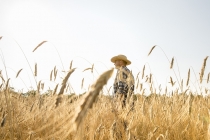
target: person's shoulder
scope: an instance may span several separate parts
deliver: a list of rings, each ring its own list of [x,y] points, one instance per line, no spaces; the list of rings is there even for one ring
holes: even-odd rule
[[[130,73],[130,71],[125,65],[124,68],[123,66],[121,70],[126,73]]]

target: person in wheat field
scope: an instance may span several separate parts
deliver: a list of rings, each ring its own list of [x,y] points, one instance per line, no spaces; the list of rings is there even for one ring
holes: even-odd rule
[[[113,90],[114,94],[115,97],[119,97],[122,101],[122,106],[124,107],[126,105],[126,101],[127,97],[132,95],[134,91],[134,85],[135,83],[134,78],[132,73],[126,66],[131,64],[131,61],[127,59],[128,58],[124,55],[118,55],[111,58],[111,62],[113,62],[117,71],[113,86]]]

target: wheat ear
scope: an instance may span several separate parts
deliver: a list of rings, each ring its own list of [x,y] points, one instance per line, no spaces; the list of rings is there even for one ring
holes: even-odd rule
[[[84,82],[84,77],[82,80],[81,87],[82,90]]]
[[[206,65],[206,62],[208,58],[208,55],[204,60],[201,71],[200,76],[200,83],[202,83],[204,73]]]
[[[63,94],[63,92],[66,86],[66,84],[70,76],[75,70],[76,68],[70,70],[69,71],[63,80],[61,89],[60,90],[58,94],[58,95]]]
[[[208,73],[207,82],[208,83],[209,82],[210,74],[210,73]]]
[[[37,63],[35,63],[35,69],[34,76],[37,76]]]
[[[142,73],[142,80],[144,77],[145,65],[144,65]]]
[[[83,70],[83,72],[89,70],[93,71],[92,70],[92,68],[87,68]]]
[[[174,68],[173,67],[174,61],[174,56],[171,61],[170,69]]]
[[[43,41],[35,47],[33,51],[33,52],[42,45],[46,42],[48,41]]]
[[[16,79],[22,70],[21,68],[17,73],[16,75]]]
[[[56,104],[55,102],[56,106],[57,107],[60,102],[61,104],[62,97],[61,99],[61,95],[63,95],[63,93],[66,87],[67,82],[70,76],[75,70],[76,68],[70,70],[69,71],[63,80],[61,88],[58,94],[58,96],[56,100]]]
[[[73,59],[70,63],[70,69],[72,69]]]
[[[74,122],[76,129],[79,127],[87,112],[89,108],[91,108],[96,99],[103,87],[107,82],[111,76],[114,70],[115,69],[110,69],[112,70],[109,70],[100,75],[98,79],[96,81],[91,87],[90,89],[85,95],[82,101],[81,100],[81,105],[76,109],[76,113],[75,111],[74,114],[72,121]]]
[[[149,53],[148,52],[148,57],[150,55],[153,50],[156,46],[155,44],[151,49]]]
[[[190,68],[188,71],[188,76],[186,86],[188,86],[190,77]]]

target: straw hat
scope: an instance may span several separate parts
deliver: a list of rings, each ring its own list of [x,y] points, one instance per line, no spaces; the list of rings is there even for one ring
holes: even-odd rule
[[[131,61],[127,59],[128,58],[124,55],[118,55],[116,56],[115,56],[111,58],[111,62],[115,63],[116,60],[124,60],[127,64],[125,65],[130,65],[131,63]]]

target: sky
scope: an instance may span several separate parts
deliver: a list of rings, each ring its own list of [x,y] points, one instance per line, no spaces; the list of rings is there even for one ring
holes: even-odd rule
[[[5,79],[10,78],[10,85],[16,89],[22,90],[31,89],[36,85],[35,81],[41,81],[45,84],[45,88],[53,88],[57,83],[61,84],[62,80],[66,73],[61,71],[68,71],[72,60],[72,67],[77,68],[69,80],[76,93],[80,93],[87,89],[87,85],[94,82],[100,74],[114,66],[110,61],[111,58],[119,54],[124,54],[133,63],[127,67],[136,75],[139,71],[142,75],[143,66],[145,65],[145,75],[152,73],[155,87],[157,88],[161,84],[163,87],[168,85],[171,77],[177,82],[174,89],[182,79],[185,83],[187,79],[188,70],[191,69],[191,88],[196,87],[202,65],[204,58],[210,54],[210,0],[178,0],[174,1],[158,0],[134,0],[130,1],[124,0],[108,0],[104,1],[94,0],[17,0],[0,0],[0,36],[2,36],[0,43],[1,59],[0,64],[0,68]],[[55,68],[59,70],[57,81],[50,81],[50,72]],[[33,77],[34,65],[37,64],[38,72],[37,77]],[[93,73],[83,70],[92,66],[93,63],[95,69]],[[210,71],[208,59],[204,77],[206,77]],[[32,52],[35,47],[43,41],[47,41],[34,52]],[[86,86],[81,92],[81,82],[84,77]],[[174,64],[173,69],[170,69],[170,61],[174,56]],[[148,56],[149,51],[155,44],[156,46],[152,53]],[[112,86],[114,75],[109,81],[108,86]],[[16,74],[21,68],[22,70],[18,78],[16,78]],[[139,82],[144,83],[144,79]]]

